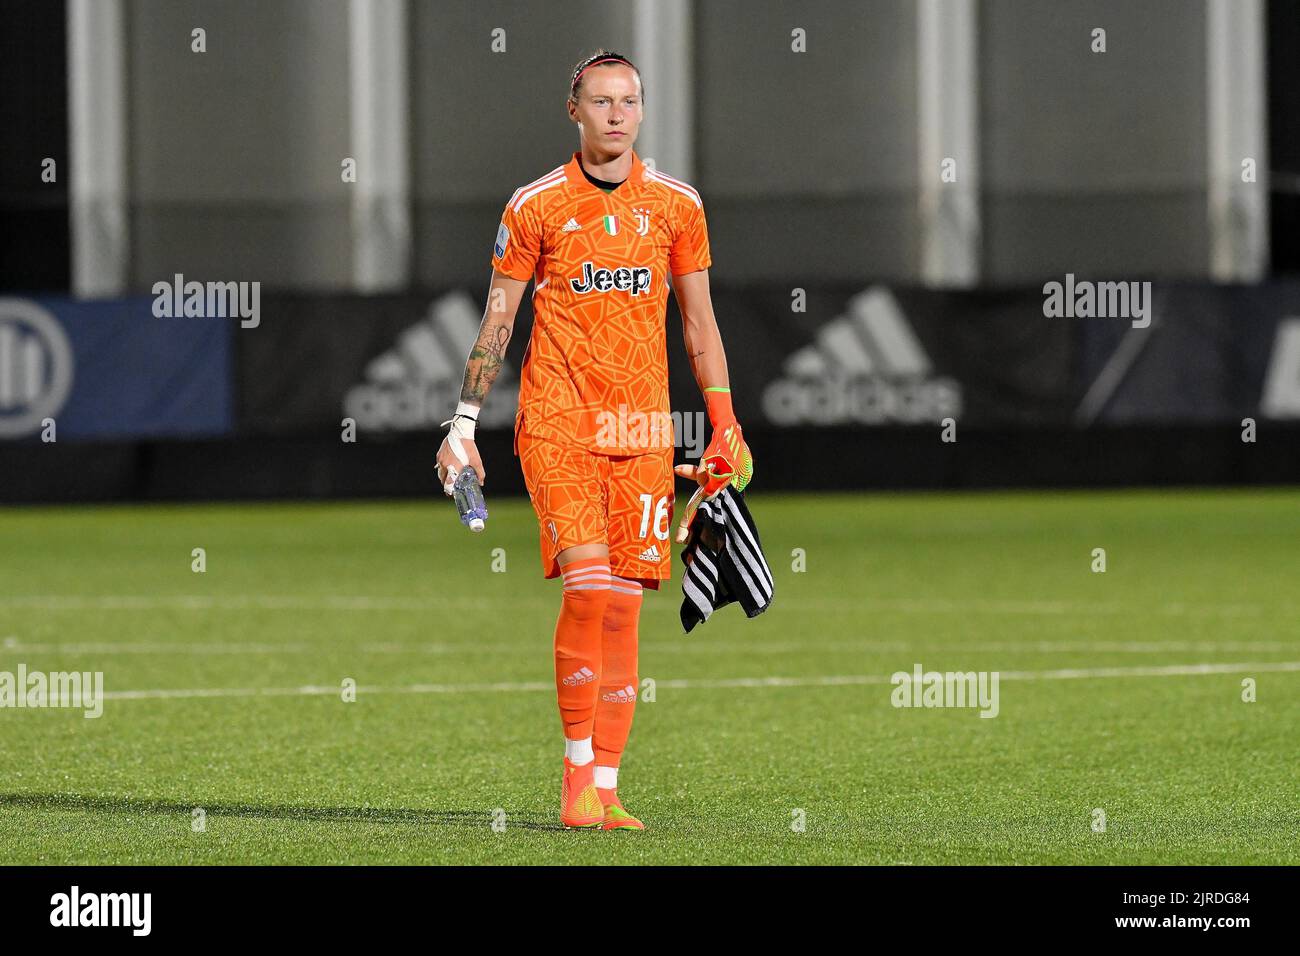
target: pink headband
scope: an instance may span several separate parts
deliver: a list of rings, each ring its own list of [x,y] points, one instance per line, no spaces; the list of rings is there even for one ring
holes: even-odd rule
[[[597,65],[610,62],[615,62],[630,66],[631,64],[621,57],[607,57],[602,59],[594,61],[586,66],[575,75],[571,87],[571,91],[575,91],[582,75],[588,70]]]

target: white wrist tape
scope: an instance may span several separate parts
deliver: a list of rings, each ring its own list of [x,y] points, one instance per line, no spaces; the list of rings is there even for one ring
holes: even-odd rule
[[[476,423],[479,407],[465,402],[460,402],[452,419],[441,423],[444,427],[449,425],[448,444],[452,452],[463,466],[468,464],[468,457],[461,442],[465,440],[474,441]],[[450,476],[450,480],[454,480],[454,476]]]

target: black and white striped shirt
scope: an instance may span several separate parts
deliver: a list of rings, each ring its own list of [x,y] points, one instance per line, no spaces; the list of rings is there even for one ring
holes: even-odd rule
[[[683,577],[683,601],[679,615],[687,633],[696,625],[708,619],[712,612],[737,600],[750,618],[762,613],[771,603],[774,592],[773,578],[763,553],[758,531],[746,506],[743,494],[728,485],[713,500],[701,502],[681,557],[686,565]]]

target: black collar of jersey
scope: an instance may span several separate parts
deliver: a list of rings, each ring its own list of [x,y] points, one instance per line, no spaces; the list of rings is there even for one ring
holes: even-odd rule
[[[588,172],[579,160],[579,165],[582,172],[588,181],[598,188],[607,191],[612,191],[622,184],[626,180],[615,182],[604,181],[593,176]]]

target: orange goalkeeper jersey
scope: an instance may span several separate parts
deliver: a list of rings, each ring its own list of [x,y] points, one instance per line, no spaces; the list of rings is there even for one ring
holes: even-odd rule
[[[669,404],[665,320],[669,276],[704,270],[712,264],[701,197],[692,186],[648,168],[634,152],[630,177],[608,194],[587,180],[576,152],[568,163],[516,191],[504,210],[491,261],[498,272],[520,280],[534,279],[534,326],[524,357],[515,427],[516,453],[521,432],[606,455],[634,455],[671,448],[674,442]]]

